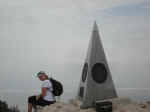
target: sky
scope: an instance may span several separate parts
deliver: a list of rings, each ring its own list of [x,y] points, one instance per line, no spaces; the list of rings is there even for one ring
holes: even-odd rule
[[[94,21],[96,21],[99,28],[99,31],[108,62],[116,88],[139,89],[149,89],[150,71],[149,67],[150,65],[150,40],[149,36],[150,22],[150,0],[60,0],[56,0],[52,1],[48,0],[0,0],[0,91],[14,92],[30,92],[38,90],[40,86],[40,81],[35,77],[37,72],[44,70],[51,76],[61,81],[64,85],[65,92],[77,92],[77,88],[78,88],[82,70],[93,26]]]

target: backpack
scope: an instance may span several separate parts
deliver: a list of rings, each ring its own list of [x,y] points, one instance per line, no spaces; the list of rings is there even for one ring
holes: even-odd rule
[[[63,91],[63,85],[58,81],[52,78],[49,78],[49,80],[50,80],[52,84],[53,90],[52,92],[54,96],[58,96],[62,95]]]

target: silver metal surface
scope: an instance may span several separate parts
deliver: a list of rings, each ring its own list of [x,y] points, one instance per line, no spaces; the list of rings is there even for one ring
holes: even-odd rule
[[[114,84],[112,78],[106,58],[104,51],[99,34],[98,28],[96,23],[95,21],[94,25],[90,42],[87,54],[85,61],[85,65],[83,71],[81,75],[81,78],[79,86],[78,94],[77,96],[79,100],[81,100],[82,103],[81,108],[84,108],[93,107],[94,102],[98,100],[103,100],[117,97],[117,95]]]

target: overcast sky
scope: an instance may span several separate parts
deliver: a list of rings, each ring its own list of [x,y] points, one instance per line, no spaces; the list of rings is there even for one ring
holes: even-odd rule
[[[0,0],[0,91],[26,90],[26,91],[39,89],[39,81],[34,75],[42,69],[63,82],[65,87],[66,91],[72,91],[72,88],[76,90],[80,79],[83,64],[85,59],[89,41],[94,21],[96,20],[98,25],[102,41],[114,81],[117,88],[149,88],[150,82],[150,36],[150,1],[148,0]]]

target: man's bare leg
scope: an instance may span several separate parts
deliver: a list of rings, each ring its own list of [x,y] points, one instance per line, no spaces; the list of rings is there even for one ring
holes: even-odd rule
[[[30,103],[28,103],[28,112],[32,112],[32,104]]]

